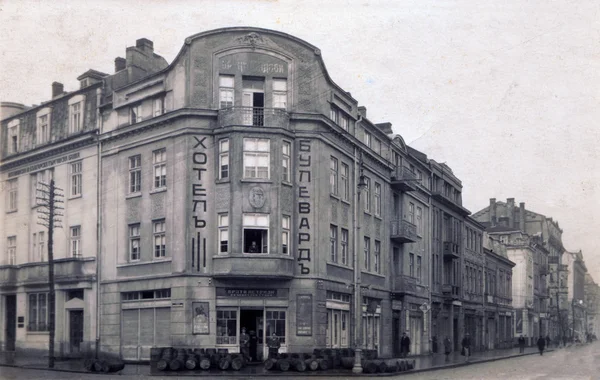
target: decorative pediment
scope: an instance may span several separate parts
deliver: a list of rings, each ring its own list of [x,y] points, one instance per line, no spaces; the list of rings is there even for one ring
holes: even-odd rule
[[[252,32],[248,34],[237,38],[238,43],[243,44],[248,44],[253,46],[254,47],[258,45],[263,45],[266,43],[262,36],[255,32]]]

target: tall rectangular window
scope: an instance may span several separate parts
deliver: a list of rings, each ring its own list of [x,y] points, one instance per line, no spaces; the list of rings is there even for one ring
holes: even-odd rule
[[[228,213],[222,213],[218,215],[218,222],[219,244],[219,253],[228,253],[229,229]]]
[[[18,207],[18,179],[19,178],[7,181],[7,203],[6,203],[8,207],[7,210],[9,212],[16,211]]]
[[[140,261],[140,224],[134,224],[129,226],[129,261]]]
[[[48,293],[28,293],[28,319],[27,330],[35,332],[40,331],[48,331]]]
[[[255,178],[268,179],[270,170],[270,139],[248,138],[244,138],[243,142],[244,178]]]
[[[157,150],[153,152],[154,176],[154,189],[159,188],[166,187],[166,149],[162,148],[164,149]]]
[[[336,195],[338,194],[338,161],[336,158],[332,157],[330,159],[330,193]]]
[[[410,277],[414,277],[415,275],[415,258],[413,253],[410,253],[409,256],[409,273]]]
[[[349,129],[349,119],[346,115],[340,114],[339,121],[339,126],[345,130],[346,131],[350,130]]]
[[[40,231],[38,234],[38,243],[37,248],[38,246],[38,252],[37,257],[38,261],[42,262],[46,261],[46,252],[45,235],[44,231]]]
[[[247,213],[243,213],[243,245],[244,253],[251,253],[256,254],[265,253],[269,253],[268,235],[269,227],[269,214]]]
[[[129,157],[129,193],[136,193],[141,191],[141,155],[137,155],[135,156]]]
[[[370,212],[371,210],[370,186],[370,178],[369,178],[365,176],[364,178],[366,186],[365,187],[363,191],[364,203],[364,211],[366,212]]]
[[[381,155],[381,142],[379,139],[375,138],[374,137],[372,145],[372,149],[378,154]]]
[[[339,124],[339,112],[337,108],[333,106],[332,106],[330,110],[330,119],[336,123],[337,124]]]
[[[16,244],[17,244],[16,240],[16,236],[11,236],[7,238],[7,251],[8,265],[15,265],[16,263]]]
[[[19,127],[18,120],[16,120],[9,123],[8,132],[8,148],[10,154],[18,153],[19,149]]]
[[[337,226],[331,225],[330,226],[330,258],[331,262],[337,263],[338,259],[337,242]]]
[[[36,145],[41,145],[47,143],[49,139],[49,115],[43,115],[39,117],[38,118],[37,130],[36,137]]]
[[[377,216],[381,216],[381,186],[379,183],[375,182],[374,194],[375,210],[375,215]]]
[[[138,104],[130,107],[130,123],[133,124],[138,123],[142,121],[142,108],[141,104]]]
[[[81,251],[81,227],[79,226],[74,226],[70,228],[70,252],[72,257],[80,257],[82,256]]]
[[[291,143],[283,140],[282,151],[282,180],[286,182],[291,182]]]
[[[282,253],[285,254],[289,254],[290,248],[290,228],[291,220],[290,216],[288,216],[284,215],[283,217],[282,215]]]
[[[157,221],[153,222],[154,242],[154,258],[162,258],[166,256],[166,243],[165,224],[165,220]]]
[[[374,262],[373,271],[377,273],[381,273],[381,243],[375,239],[374,244]]]
[[[414,203],[410,202],[409,203],[409,219],[408,219],[410,223],[414,224],[415,222],[415,207]]]
[[[229,139],[224,139],[219,141],[219,179],[225,179],[229,178]]]
[[[349,198],[349,167],[347,164],[343,163],[341,165],[341,173],[340,177],[341,181],[341,196],[343,200],[348,200]]]
[[[78,102],[70,105],[70,133],[75,133],[81,131],[82,127],[82,102]]]
[[[287,109],[287,79],[273,79],[273,107],[276,108]]]
[[[416,210],[416,221],[417,231],[419,235],[422,235],[423,233],[422,213],[422,209],[421,207],[417,207]]]
[[[421,256],[417,256],[416,271],[416,276],[419,282],[422,278],[422,258]]]
[[[77,162],[70,164],[70,180],[71,197],[80,196],[82,195],[82,161]]]
[[[366,146],[371,147],[371,133],[369,132],[365,129],[364,132],[363,141]]]
[[[233,107],[234,103],[234,76],[221,75],[219,78],[219,108],[223,109],[224,108]]]
[[[366,237],[364,237],[364,269],[368,271],[372,270],[371,269],[371,256],[370,251],[371,253],[370,246],[370,238]]]
[[[343,228],[341,230],[341,264],[346,265],[350,264],[349,263],[348,248],[348,230]]]
[[[161,115],[165,112],[165,98],[166,97],[162,96],[153,99],[153,114],[155,117]]]
[[[40,171],[31,176],[31,202],[32,206],[39,205],[43,204],[47,199],[48,190],[48,186],[53,178],[53,170],[52,169],[48,170]]]

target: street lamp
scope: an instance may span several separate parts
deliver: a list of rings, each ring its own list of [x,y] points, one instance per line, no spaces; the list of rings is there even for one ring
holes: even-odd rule
[[[360,194],[367,186],[366,180],[361,166],[359,180],[356,187],[355,218],[355,223],[354,266],[354,295],[355,317],[355,355],[354,360],[353,373],[362,373],[361,356],[361,351],[362,343],[361,339],[362,335],[362,304],[360,266],[359,256],[360,250],[358,249],[360,225],[361,206],[360,201]],[[362,160],[360,164],[362,167]]]

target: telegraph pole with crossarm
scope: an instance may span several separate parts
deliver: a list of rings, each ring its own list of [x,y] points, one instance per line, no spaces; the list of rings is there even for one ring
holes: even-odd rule
[[[62,214],[56,210],[64,210],[64,208],[56,205],[58,203],[63,203],[62,199],[58,199],[63,197],[62,190],[56,187],[53,179],[51,179],[50,184],[38,183],[37,194],[36,199],[39,206],[38,210],[40,222],[38,224],[48,227],[48,268],[49,282],[48,311],[49,347],[49,368],[54,368],[55,359],[54,355],[55,335],[55,293],[54,274],[53,251],[53,236],[54,228],[63,228],[60,224]]]

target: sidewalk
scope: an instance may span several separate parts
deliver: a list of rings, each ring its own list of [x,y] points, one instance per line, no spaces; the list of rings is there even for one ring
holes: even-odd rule
[[[406,357],[410,360],[415,360],[415,369],[403,373],[411,373],[455,367],[471,364],[510,358],[525,355],[538,354],[537,347],[527,347],[524,354],[519,354],[519,348],[492,350],[473,353],[466,364],[465,357],[460,355],[460,352],[453,352],[446,363],[445,354],[439,354]],[[203,372],[197,371],[160,372],[160,376],[174,375],[179,376],[218,376],[245,377],[250,375],[273,376],[279,377],[286,376],[301,376],[305,375],[312,376],[360,376],[364,375],[352,375],[348,370],[340,370],[320,371],[299,373],[294,371],[285,372],[273,371],[265,371],[262,365],[246,367],[240,371],[226,371],[212,370]],[[21,356],[15,357],[12,352],[0,352],[0,366],[11,366],[25,368],[43,369],[48,370],[48,357]],[[70,372],[91,373],[84,370],[82,359],[72,359],[70,360],[56,360],[54,370]],[[124,369],[116,373],[123,375],[134,375],[151,376],[150,364],[126,364]],[[384,374],[372,374],[363,376],[389,376],[398,375],[399,373],[388,373]],[[553,348],[544,352],[550,352],[557,349]]]

